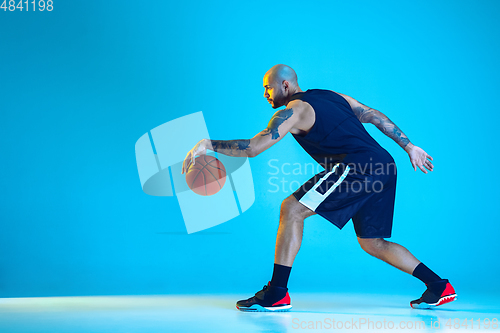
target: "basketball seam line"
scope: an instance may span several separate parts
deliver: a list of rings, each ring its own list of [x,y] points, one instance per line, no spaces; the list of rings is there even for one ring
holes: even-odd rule
[[[216,180],[219,185],[220,189],[222,189],[222,187],[219,181],[220,177],[218,180],[215,176],[206,166],[209,165],[213,167],[215,167],[214,166],[209,163],[211,162],[207,162],[206,157],[208,155],[203,155],[205,163],[206,163],[204,167],[207,171],[211,173],[211,174]],[[215,161],[216,160],[215,156],[214,159],[211,161]],[[223,170],[221,169],[216,167],[218,169],[221,171]],[[205,184],[205,189],[206,187],[206,182]]]
[[[203,172],[198,172],[198,173],[194,178],[192,182],[190,187],[193,187],[194,185],[194,183],[199,175],[199,174],[203,174],[203,175],[205,182],[205,193],[206,191],[206,181],[205,176]],[[198,169],[201,171],[204,169]]]
[[[211,163],[215,161],[216,159],[215,158],[209,162],[207,162],[207,164],[213,167],[222,171],[222,169],[216,166],[211,165]]]
[[[204,156],[205,166],[203,166],[202,169],[194,169],[196,170],[203,171],[203,169],[205,169],[209,172],[211,173],[211,174],[217,182],[220,188],[221,190],[222,188],[222,187],[219,182],[219,178],[218,180],[213,173],[207,168],[205,167],[208,165],[214,167],[213,165],[210,165],[210,163],[206,161],[206,155],[202,155]],[[205,176],[203,172],[198,172],[198,173],[193,180],[191,184],[191,186],[194,186],[194,182],[195,182],[197,178],[200,173],[203,174],[204,179],[205,183],[205,194],[207,194],[206,180]],[[222,171],[222,169],[216,167],[218,169]]]
[[[220,189],[222,189],[222,187],[219,182],[219,178],[218,180],[213,173],[207,168],[206,169],[206,164],[205,166],[206,170],[211,173],[211,174],[216,180],[219,185]],[[206,188],[206,182],[205,184],[205,190]]]

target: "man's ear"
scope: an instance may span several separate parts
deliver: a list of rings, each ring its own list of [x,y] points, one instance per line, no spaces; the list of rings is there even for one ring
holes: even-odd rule
[[[283,89],[285,92],[289,90],[289,82],[285,80],[283,80],[282,85]]]

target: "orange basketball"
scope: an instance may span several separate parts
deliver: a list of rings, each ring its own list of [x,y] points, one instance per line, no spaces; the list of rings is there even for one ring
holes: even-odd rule
[[[217,193],[224,185],[226,178],[226,171],[224,165],[216,158],[212,156],[202,155],[195,159],[195,163],[190,165],[186,174],[186,181],[191,190],[200,195],[207,196]]]

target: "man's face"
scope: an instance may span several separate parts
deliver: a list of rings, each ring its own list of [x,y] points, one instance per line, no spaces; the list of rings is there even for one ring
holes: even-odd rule
[[[277,83],[273,80],[269,80],[269,75],[265,74],[263,81],[264,89],[265,89],[264,96],[268,101],[274,109],[281,107],[285,104],[285,97],[282,90],[282,85]]]

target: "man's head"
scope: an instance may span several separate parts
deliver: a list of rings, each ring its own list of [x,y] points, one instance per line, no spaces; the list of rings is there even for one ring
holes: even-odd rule
[[[263,79],[263,84],[265,89],[264,96],[272,106],[275,109],[287,104],[294,93],[301,91],[298,85],[296,72],[291,67],[281,64],[277,64],[267,71]]]

